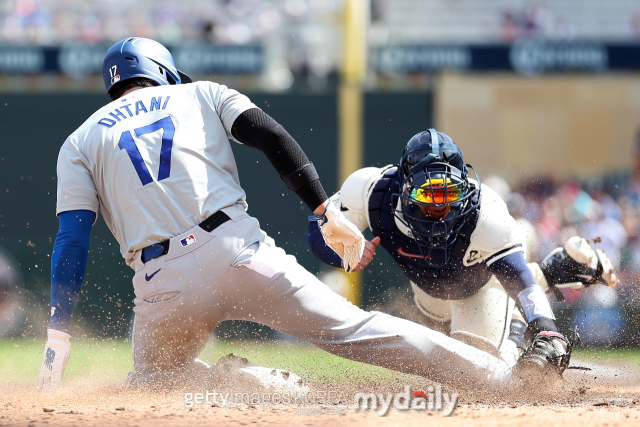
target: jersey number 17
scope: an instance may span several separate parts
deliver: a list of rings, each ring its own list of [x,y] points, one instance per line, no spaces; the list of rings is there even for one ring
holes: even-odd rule
[[[175,131],[175,127],[171,118],[168,116],[149,125],[134,129],[137,137],[163,129],[160,157],[160,163],[158,175],[158,182],[170,176],[171,154],[173,139]],[[153,178],[144,161],[137,146],[134,141],[130,131],[127,130],[122,133],[118,145],[120,149],[125,149],[140,179],[143,186],[153,182]]]

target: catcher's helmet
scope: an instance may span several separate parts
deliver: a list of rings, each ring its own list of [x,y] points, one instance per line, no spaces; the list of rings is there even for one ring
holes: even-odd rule
[[[419,246],[427,263],[436,268],[446,266],[449,262],[451,249],[466,218],[479,206],[480,182],[476,174],[477,185],[472,185],[468,179],[468,168],[473,167],[464,163],[462,153],[449,136],[433,129],[413,135],[407,144],[399,164],[398,170],[400,181],[400,209],[393,211],[397,218],[408,227]]]
[[[159,85],[169,85],[185,83],[191,83],[192,79],[187,75],[176,68],[172,55],[161,43],[145,38],[131,37],[120,41],[114,45],[106,52],[102,66],[103,76],[107,93],[111,90],[114,85],[128,79],[138,77],[145,77],[155,82]]]

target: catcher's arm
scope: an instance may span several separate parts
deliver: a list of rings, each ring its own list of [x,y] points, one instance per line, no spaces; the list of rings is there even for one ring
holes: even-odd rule
[[[560,289],[581,289],[600,282],[614,288],[618,284],[618,279],[610,259],[601,251],[590,246],[589,242],[582,238],[575,236],[566,241],[564,247],[554,249],[543,261],[540,265],[533,263],[529,265],[539,284],[546,290],[553,291],[560,302],[564,299]],[[531,344],[523,354],[515,367],[517,371],[537,372],[543,375],[550,370],[561,376],[569,366],[573,346],[579,342],[579,337],[576,333],[568,339],[556,332],[544,331],[534,336]]]
[[[59,227],[52,255],[51,298],[51,315],[47,341],[44,351],[44,356],[40,372],[37,381],[37,388],[42,389],[56,388],[61,385],[62,378],[70,355],[70,339],[71,335],[67,332],[69,327],[72,313],[84,278],[88,253],[90,232],[94,217],[94,212],[83,210],[63,212],[59,214]]]

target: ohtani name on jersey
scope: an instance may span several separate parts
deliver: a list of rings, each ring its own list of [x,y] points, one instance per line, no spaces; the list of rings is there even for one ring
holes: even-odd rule
[[[113,118],[103,118],[99,120],[98,124],[102,125],[109,128],[113,126],[119,121],[138,115],[142,112],[145,113],[156,110],[165,109],[171,96],[167,96],[162,104],[162,95],[156,99],[156,97],[152,97],[149,104],[149,108],[146,107],[143,101],[138,101],[134,103],[130,103],[116,108],[109,115]],[[125,99],[121,100],[125,102]]]

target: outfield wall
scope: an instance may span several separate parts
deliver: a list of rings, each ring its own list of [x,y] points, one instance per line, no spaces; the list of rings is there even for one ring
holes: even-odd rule
[[[558,179],[581,178],[633,168],[637,151],[636,140],[640,141],[640,74],[561,75],[526,77],[510,74],[444,74],[437,81],[435,107],[437,126],[451,136],[463,150],[466,161],[473,164],[482,175],[489,170],[503,176],[512,182],[520,182],[531,176],[550,176]]]

